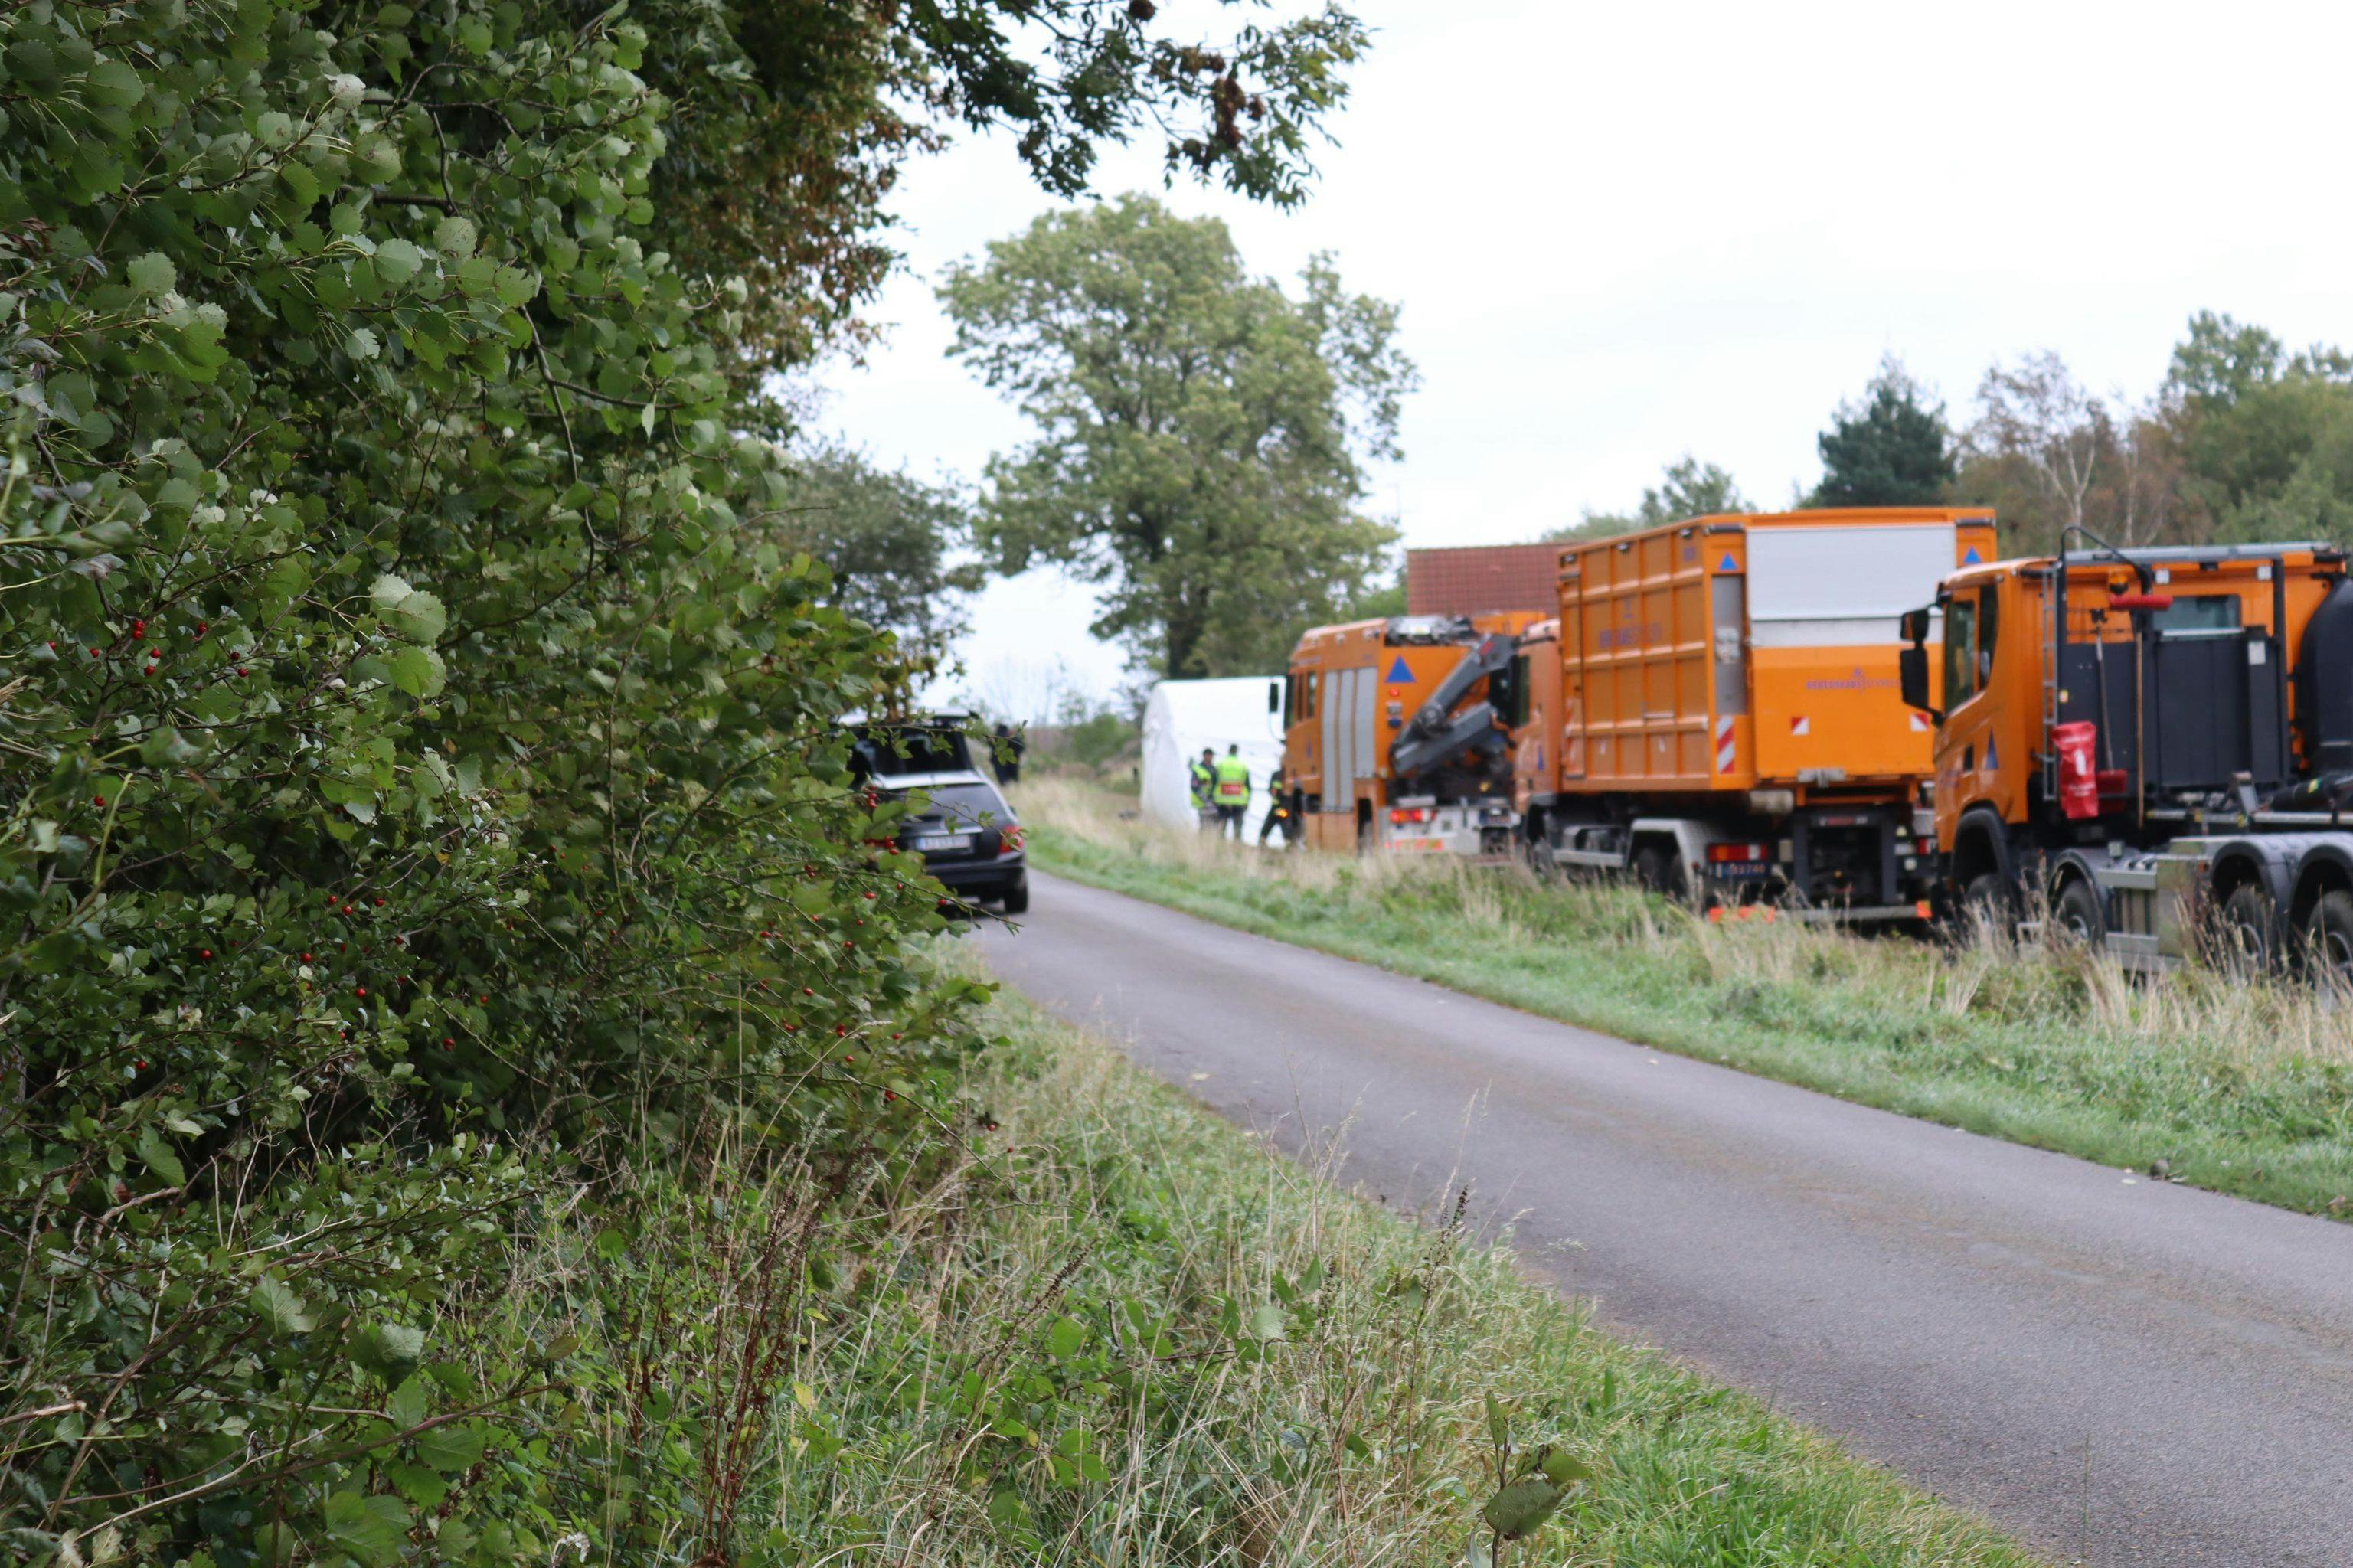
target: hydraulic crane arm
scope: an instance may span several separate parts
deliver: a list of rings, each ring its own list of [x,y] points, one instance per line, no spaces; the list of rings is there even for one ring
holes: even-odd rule
[[[1508,667],[1515,654],[1515,639],[1507,634],[1489,634],[1472,646],[1453,670],[1436,686],[1390,746],[1389,762],[1399,776],[1411,776],[1442,765],[1469,751],[1499,747],[1503,740],[1492,704],[1483,700],[1457,715],[1453,708],[1479,679],[1493,676]]]

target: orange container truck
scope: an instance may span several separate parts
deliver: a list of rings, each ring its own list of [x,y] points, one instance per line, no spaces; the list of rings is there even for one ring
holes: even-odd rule
[[[1905,703],[1899,683],[1900,616],[1957,568],[1994,557],[1994,518],[1983,509],[1897,508],[1710,516],[1563,548],[1556,640],[1528,639],[1526,673],[1506,677],[1522,847],[1538,867],[1630,873],[1661,890],[1731,904],[1772,900],[1805,919],[1917,919],[1935,874],[1920,843],[1933,832],[1922,798],[1932,763],[1932,726]]]
[[[2044,911],[2075,940],[2105,948],[2127,967],[2156,968],[2206,955],[2246,972],[2294,961],[2353,995],[2353,563],[2342,547],[2318,542],[2117,549],[2072,528],[2061,555],[1975,565],[1953,574],[1907,621],[1902,675],[1906,700],[1936,724],[1936,850],[1944,897],[2003,921]]]
[[[1509,669],[1517,635],[1539,617],[1532,612],[1499,612],[1472,616],[1411,616],[1313,628],[1303,636],[1292,657],[1285,693],[1284,775],[1292,810],[1305,843],[1326,849],[1475,854],[1508,851],[1513,826],[1510,734],[1498,720],[1489,688]]]

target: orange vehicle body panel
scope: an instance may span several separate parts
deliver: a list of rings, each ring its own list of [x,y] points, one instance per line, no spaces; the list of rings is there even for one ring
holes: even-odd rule
[[[1996,562],[1953,574],[1942,590],[1949,598],[1996,594],[1999,631],[1982,683],[1947,713],[1934,738],[1937,843],[1951,852],[1961,814],[1975,806],[1990,806],[2008,823],[2025,823],[2030,814],[2029,784],[2039,773],[2049,742],[2044,726],[2044,684],[2049,658],[2051,584],[2056,562],[2042,558]],[[2240,626],[2273,631],[2295,670],[2307,624],[2337,579],[2339,565],[2319,562],[2311,550],[2282,547],[2284,626],[2275,626],[2272,557],[2253,557],[2179,567],[2158,566],[2153,591],[2181,600],[2217,596],[2237,597]],[[2135,639],[2129,616],[2105,612],[2109,596],[2138,592],[2135,574],[2126,565],[2096,558],[2078,558],[2069,563],[2067,639],[2127,644]],[[2300,744],[2297,682],[2289,681],[2286,721],[2292,744]],[[1941,706],[1948,688],[1945,658],[1932,655],[1936,699]]]
[[[1303,635],[1290,659],[1284,757],[1285,779],[1321,805],[1303,812],[1305,841],[1319,847],[1353,850],[1356,846],[1358,805],[1384,808],[1393,774],[1388,757],[1389,745],[1429,692],[1460,665],[1469,649],[1460,645],[1392,646],[1386,641],[1387,620],[1377,619],[1314,628]],[[1374,687],[1369,746],[1350,749],[1354,763],[1347,777],[1327,779],[1324,752],[1324,715],[1343,673]],[[1469,617],[1478,632],[1515,635],[1540,618],[1532,612],[1495,612]],[[1481,699],[1483,682],[1465,696],[1465,704]]]
[[[1570,545],[1561,551],[1557,771],[1550,794],[1715,795],[1769,786],[1841,796],[1908,797],[1931,771],[1934,733],[1900,699],[1896,615],[1924,595],[1919,577],[1931,580],[1994,554],[1993,518],[1982,509],[1898,508],[1715,516]],[[1526,752],[1531,763],[1549,759],[1540,747]],[[1535,780],[1519,795],[1546,793]]]
[[[1563,668],[1559,653],[1559,621],[1549,619],[1535,624],[1521,635],[1517,658],[1526,689],[1524,721],[1513,729],[1514,807],[1525,813],[1532,798],[1556,793],[1561,766],[1560,725]]]

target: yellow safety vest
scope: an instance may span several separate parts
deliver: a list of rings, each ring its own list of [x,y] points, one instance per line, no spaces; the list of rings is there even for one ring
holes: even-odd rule
[[[1240,805],[1247,802],[1250,795],[1250,785],[1247,767],[1238,757],[1229,755],[1217,760],[1215,798],[1219,805]]]
[[[1196,760],[1189,766],[1192,800],[1196,809],[1205,809],[1210,805],[1214,774],[1209,767]]]

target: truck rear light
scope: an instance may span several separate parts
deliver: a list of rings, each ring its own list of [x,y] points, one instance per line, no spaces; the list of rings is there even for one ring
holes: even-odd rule
[[[1707,858],[1710,862],[1717,864],[1737,862],[1760,861],[1768,858],[1768,847],[1762,843],[1748,842],[1745,843],[1721,843],[1708,846]]]
[[[1435,819],[1434,808],[1423,807],[1398,807],[1390,809],[1388,816],[1391,825],[1400,825],[1427,823]]]

